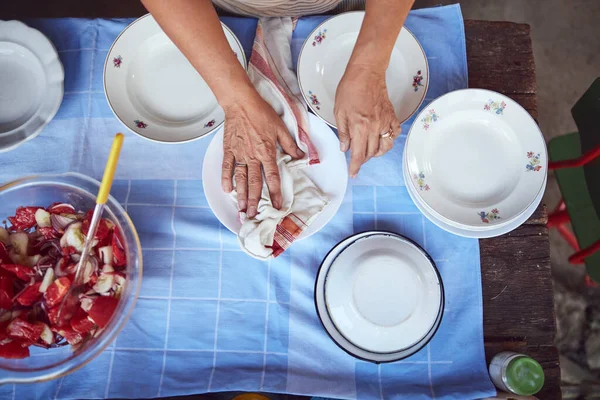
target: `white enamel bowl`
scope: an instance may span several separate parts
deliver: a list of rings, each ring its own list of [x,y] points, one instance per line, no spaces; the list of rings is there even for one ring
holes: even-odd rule
[[[224,114],[213,93],[200,75],[163,31],[151,15],[148,14],[131,23],[117,38],[109,51],[104,65],[104,88],[107,100],[113,112],[122,123],[133,132],[145,138],[162,143],[180,143],[198,139],[207,135],[219,128],[224,123]],[[223,30],[229,44],[241,64],[246,67],[245,54],[239,41],[230,29],[222,23]]]
[[[317,216],[310,226],[298,236],[297,241],[306,238],[314,234],[324,227],[337,212],[343,200],[346,190],[348,179],[345,155],[339,149],[339,140],[331,128],[318,118],[309,113],[310,137],[319,154],[320,164],[311,166],[305,169],[306,173],[322,192],[329,198],[330,202],[323,212]],[[222,190],[221,181],[221,168],[223,156],[223,130],[221,129],[214,136],[207,150],[203,164],[202,179],[205,195],[210,207],[222,224],[235,234],[239,233],[241,226],[238,216],[238,207],[231,197]]]
[[[298,61],[298,78],[302,93],[311,110],[335,129],[334,104],[337,87],[344,73],[358,36],[364,16],[364,11],[339,14],[321,23],[307,38],[301,50]],[[413,34],[407,28],[402,28],[392,51],[390,62],[386,74],[386,82],[389,96],[399,120],[403,123],[415,113],[425,97],[429,82],[429,70],[426,56],[423,49]]]
[[[547,176],[547,164],[548,160],[544,138],[533,118],[517,103],[507,97],[495,92],[478,89],[466,89],[449,93],[435,100],[418,115],[408,134],[404,154],[406,184],[418,204],[437,220],[459,229],[471,231],[489,231],[505,225],[513,225],[514,220],[539,203],[538,199],[544,190]]]
[[[435,333],[441,321],[444,307],[444,292],[441,278],[433,262],[424,250],[410,240],[394,233],[377,231],[372,231],[355,235],[346,239],[333,248],[323,261],[319,270],[315,287],[315,302],[318,314],[327,332],[338,346],[355,357],[374,362],[390,362],[405,358],[415,353],[428,343]]]
[[[13,149],[27,141],[35,138],[57,113],[63,98],[64,70],[53,44],[40,32],[18,21],[0,21],[0,152]]]

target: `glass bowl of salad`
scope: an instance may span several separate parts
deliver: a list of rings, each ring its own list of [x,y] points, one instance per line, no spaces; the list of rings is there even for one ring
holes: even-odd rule
[[[67,173],[59,175],[42,175],[27,177],[0,186],[0,384],[43,381],[57,378],[72,372],[86,364],[101,353],[113,341],[129,319],[139,293],[142,275],[142,254],[140,242],[134,226],[123,208],[113,197],[109,198],[95,237],[89,261],[82,270],[86,291],[79,296],[79,306],[68,319],[57,317],[59,307],[74,277],[75,269],[82,252],[99,186],[98,181],[77,173]]]

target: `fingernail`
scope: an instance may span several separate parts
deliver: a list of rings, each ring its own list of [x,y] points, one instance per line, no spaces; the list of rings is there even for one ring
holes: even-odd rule
[[[247,213],[249,217],[253,218],[256,214],[257,212],[257,208],[254,206],[250,206]]]
[[[281,201],[279,200],[273,200],[273,204],[274,208],[279,209],[281,208]]]
[[[242,200],[240,201],[239,202],[239,207],[240,211],[242,211],[246,210],[247,205],[246,201]]]
[[[356,178],[357,174],[353,174],[351,175],[350,175],[352,179]]]
[[[305,155],[305,154],[302,150],[298,148],[297,151],[297,155],[299,158],[303,158]]]
[[[348,144],[345,142],[340,142],[340,149],[342,152],[346,152],[348,149]]]

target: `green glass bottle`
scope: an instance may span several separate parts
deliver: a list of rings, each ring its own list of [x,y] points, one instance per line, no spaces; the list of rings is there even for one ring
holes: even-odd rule
[[[544,383],[544,373],[542,368],[539,363],[530,357],[522,354],[511,352],[503,352],[498,354],[493,358],[489,368],[490,377],[496,386],[503,391],[521,396],[530,396],[535,394],[540,391]]]

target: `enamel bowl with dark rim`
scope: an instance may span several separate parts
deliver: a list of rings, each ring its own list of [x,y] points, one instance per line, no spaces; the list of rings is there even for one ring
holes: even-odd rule
[[[444,306],[444,290],[440,275],[431,257],[413,241],[395,233],[380,231],[371,231],[354,235],[344,240],[334,247],[324,259],[319,270],[315,286],[315,303],[320,320],[328,334],[339,347],[354,357],[377,363],[395,361],[409,357],[425,346],[437,331],[442,318]]]

